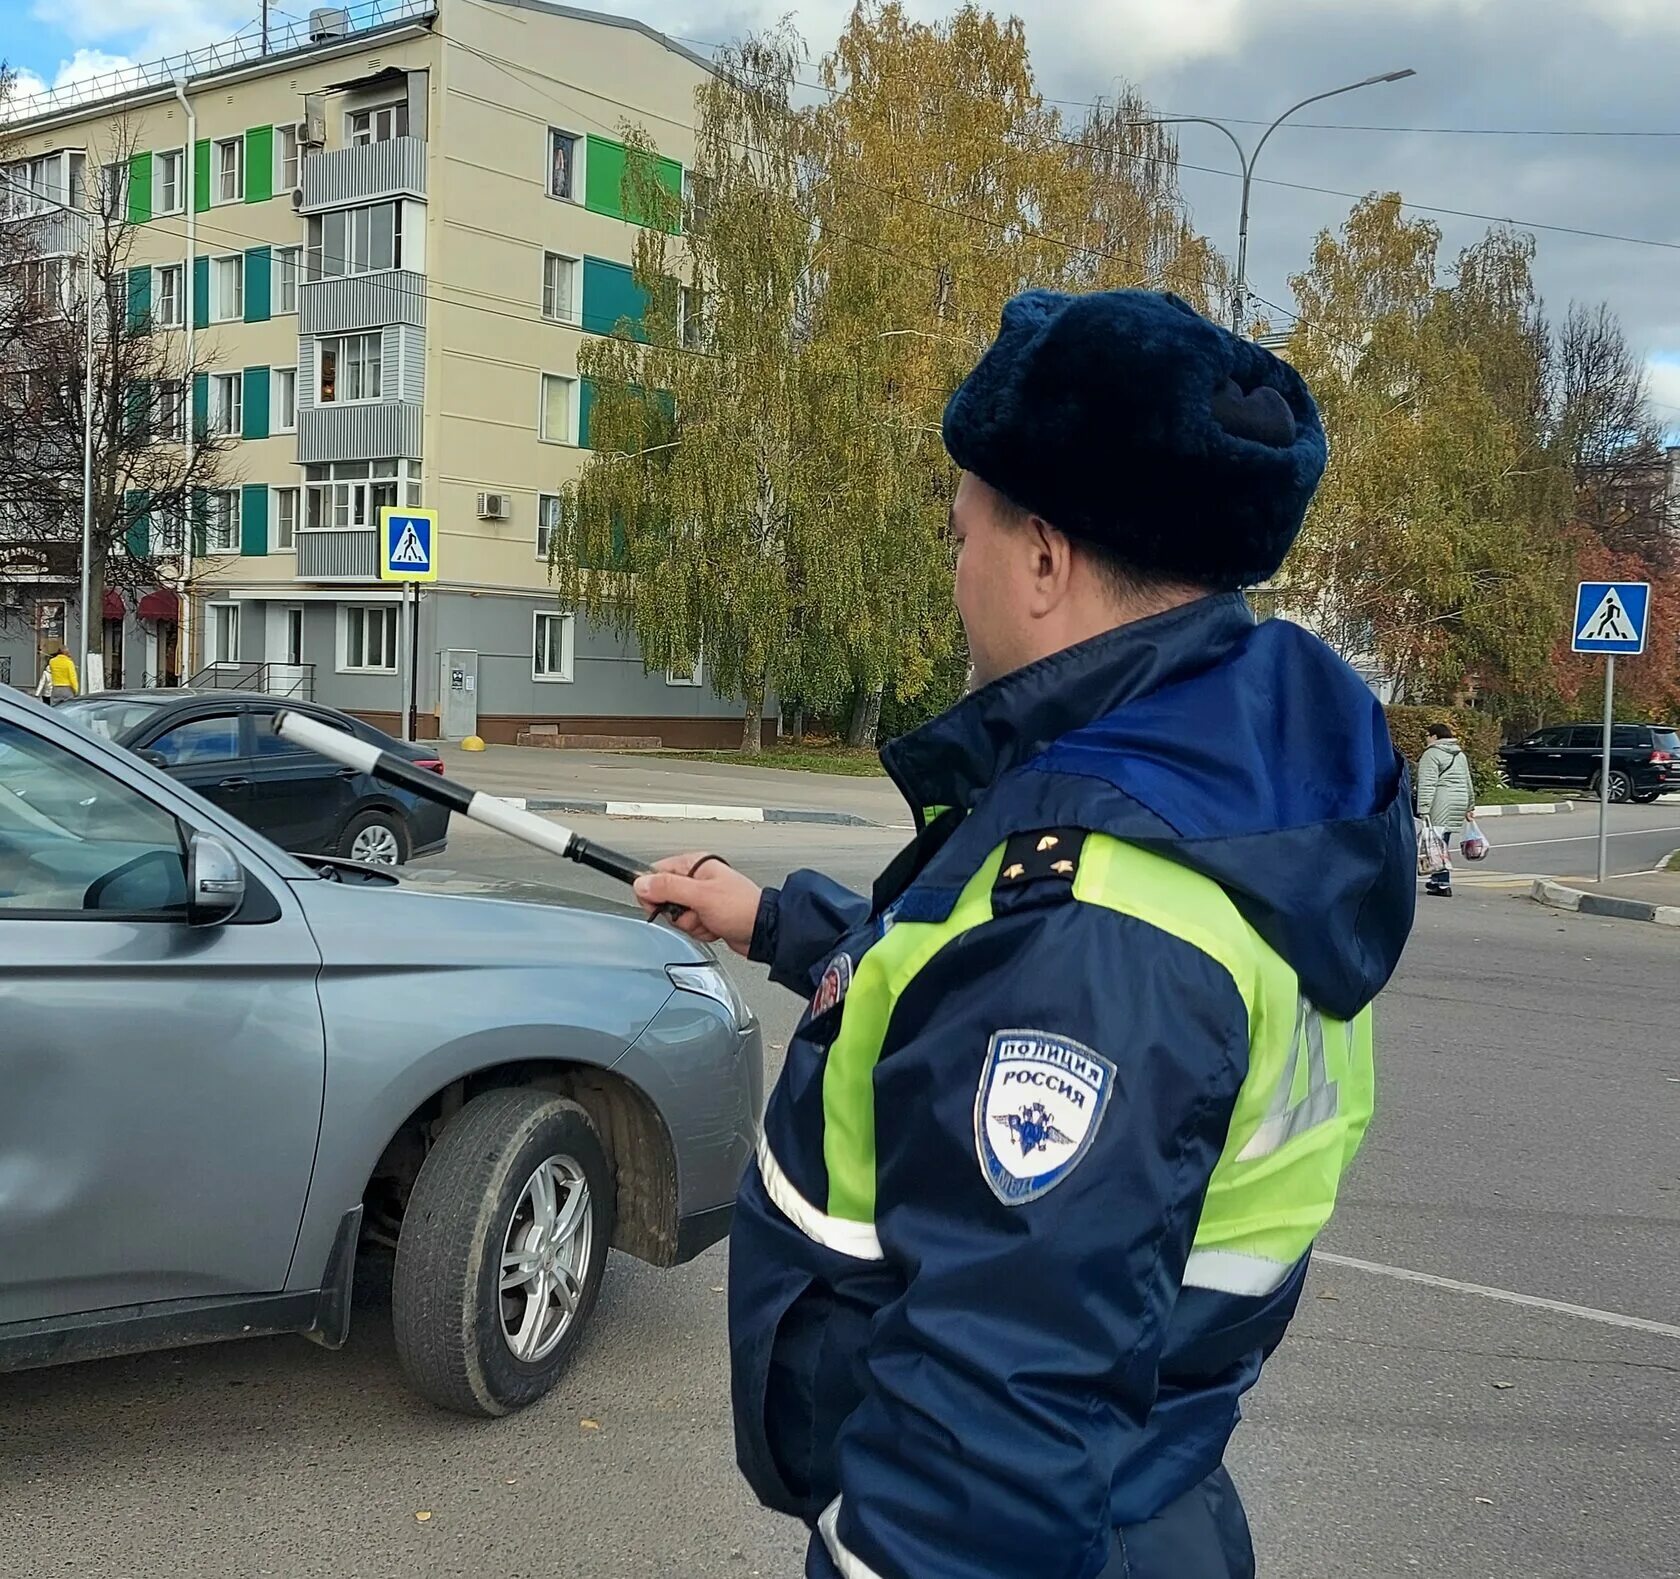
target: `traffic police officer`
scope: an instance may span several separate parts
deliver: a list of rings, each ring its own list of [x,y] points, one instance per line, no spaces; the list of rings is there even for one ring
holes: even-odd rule
[[[1239,589],[1272,576],[1296,536],[1326,456],[1315,404],[1293,368],[1161,293],[1035,293],[1009,303],[996,342],[948,405],[943,435],[963,474],[955,497],[956,595],[976,672],[966,700],[882,753],[916,818],[918,835],[862,898],[808,871],[764,892],[714,858],[676,857],[638,887],[643,900],[688,906],[687,928],[768,963],[773,980],[811,999],[768,1105],[763,1143],[743,1183],[731,1245],[730,1315],[737,1456],[758,1497],[812,1526],[806,1575],[832,1579],[1225,1579],[1254,1572],[1246,1519],[1222,1458],[1246,1392],[1294,1313],[1310,1254],[1373,1109],[1371,1002],[1394,968],[1412,921],[1414,850],[1405,774],[1372,694],[1341,658],[1292,622],[1255,622]]]

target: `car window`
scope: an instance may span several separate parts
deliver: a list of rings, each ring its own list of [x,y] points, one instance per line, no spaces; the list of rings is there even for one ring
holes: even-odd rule
[[[164,702],[160,700],[129,698],[102,698],[92,697],[59,704],[59,714],[99,738],[115,741],[153,715]]]
[[[161,757],[169,767],[179,767],[233,760],[240,756],[238,719],[236,715],[228,714],[193,719],[168,730],[144,749]]]
[[[79,914],[92,910],[135,913],[179,907],[187,901],[185,863],[179,824],[173,815],[127,784],[60,745],[0,719],[0,752],[8,766],[0,787],[0,917],[9,911]]]
[[[1680,754],[1680,732],[1666,729],[1658,729],[1653,732],[1655,748],[1674,754]]]
[[[1566,743],[1567,730],[1559,728],[1551,728],[1539,731],[1524,742],[1525,745],[1536,748],[1560,748]]]
[[[1601,749],[1603,732],[1601,726],[1577,726],[1570,731],[1570,745],[1575,749],[1586,748]]]
[[[1648,745],[1648,731],[1644,726],[1630,725],[1614,725],[1612,731],[1612,746],[1618,748],[1640,748]],[[1602,729],[1595,731],[1595,737],[1601,739]]]
[[[251,717],[254,739],[254,755],[265,760],[277,758],[304,759],[317,762],[327,760],[305,750],[273,732],[273,722],[278,711],[252,709]],[[315,721],[349,732],[333,719],[311,713],[304,715]]]

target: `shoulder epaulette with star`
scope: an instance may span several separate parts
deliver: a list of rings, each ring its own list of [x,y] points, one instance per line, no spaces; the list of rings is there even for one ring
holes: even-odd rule
[[[994,915],[1025,905],[1052,903],[1071,898],[1086,830],[1057,828],[1017,834],[1008,839],[993,887]]]

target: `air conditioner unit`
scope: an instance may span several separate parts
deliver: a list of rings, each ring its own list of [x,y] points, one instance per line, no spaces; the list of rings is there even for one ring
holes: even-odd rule
[[[300,186],[292,189],[291,194],[291,203],[294,211],[300,211],[304,202],[304,195],[302,187]]]
[[[508,520],[511,514],[511,502],[507,494],[500,492],[480,492],[477,497],[477,512],[480,519],[489,520]]]
[[[304,95],[304,116],[297,124],[299,142],[302,147],[319,148],[324,146],[326,141],[326,114],[324,96],[318,93]]]

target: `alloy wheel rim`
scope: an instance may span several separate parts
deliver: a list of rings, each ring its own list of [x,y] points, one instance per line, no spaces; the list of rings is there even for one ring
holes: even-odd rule
[[[379,824],[375,824],[361,830],[356,834],[352,847],[352,858],[365,864],[386,865],[398,865],[399,848],[395,834],[389,827]]]
[[[551,1355],[571,1329],[582,1301],[584,1276],[591,1254],[594,1228],[590,1188],[579,1162],[568,1156],[554,1155],[539,1163],[520,1193],[501,1251],[498,1282],[499,1316],[504,1339],[515,1359],[536,1364]]]

